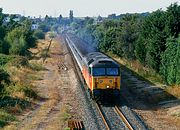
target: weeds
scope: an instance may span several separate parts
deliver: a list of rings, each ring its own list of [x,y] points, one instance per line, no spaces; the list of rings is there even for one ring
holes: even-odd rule
[[[44,65],[36,63],[31,63],[30,66],[31,69],[37,71],[46,70],[46,68],[42,66]]]
[[[175,97],[180,99],[180,86],[176,85],[177,86],[171,86],[166,88],[165,90],[169,93],[175,96]]]
[[[3,54],[0,54],[0,65],[2,66],[8,63],[13,59],[17,57],[15,56],[11,56]]]
[[[11,122],[16,121],[17,121],[15,117],[13,115],[9,114],[3,110],[0,110],[0,128],[4,127],[6,125],[11,121]]]
[[[23,67],[21,66],[25,67],[29,67],[29,63],[27,58],[25,57],[19,56],[15,58],[16,59],[11,60],[9,64],[11,65],[9,66],[14,66],[18,68]]]
[[[27,74],[27,78],[30,80],[41,80],[43,79],[39,76],[37,76],[33,74],[29,74],[28,76]]]
[[[50,56],[48,49],[49,48],[46,48],[42,50],[40,54],[41,59],[42,58],[46,58]]]
[[[162,76],[161,76],[156,72],[152,69],[146,66],[144,66],[139,62],[136,60],[128,60],[121,58],[120,58],[113,54],[109,53],[107,54],[111,57],[115,57],[113,58],[123,66],[121,68],[136,76],[140,79],[148,81],[155,84],[163,84],[165,83]]]
[[[64,122],[71,118],[71,115],[67,107],[63,107],[61,110],[60,119],[61,120]]]
[[[11,122],[15,120],[15,117],[10,114],[16,115],[14,114],[20,113],[25,109],[31,105],[31,100],[34,99],[38,99],[39,97],[34,89],[34,86],[31,85],[32,79],[33,81],[32,77],[28,77],[29,75],[33,75],[34,73],[33,69],[34,70],[38,71],[43,69],[42,65],[36,64],[29,64],[28,58],[24,57],[17,56],[13,58],[7,56],[3,56],[3,57],[4,58],[0,57],[0,65],[1,63],[0,72],[0,108],[3,110],[0,110],[0,127],[3,127]]]

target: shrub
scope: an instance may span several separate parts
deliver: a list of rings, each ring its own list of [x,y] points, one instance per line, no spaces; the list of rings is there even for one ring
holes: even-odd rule
[[[2,54],[0,54],[0,66],[2,66],[6,64],[11,61],[11,60],[15,58],[15,56],[10,56]]]
[[[43,67],[42,64],[32,63],[30,64],[30,68],[36,71],[46,70],[47,69]]]
[[[161,69],[160,67],[161,73],[164,77],[166,82],[171,85],[174,84],[180,84],[180,65],[179,67],[180,63],[180,35],[179,38],[175,38],[171,37],[167,39],[166,48],[165,52],[162,54]]]
[[[7,123],[8,124],[9,121],[16,121],[16,119],[13,115],[9,114],[4,111],[1,110],[0,113],[0,128],[4,127]]]
[[[36,30],[34,33],[34,37],[37,39],[45,39],[45,33],[41,30]]]
[[[13,66],[15,66],[19,68],[19,67],[23,66],[26,67],[24,66],[28,67],[29,65],[29,63],[27,57],[19,56],[17,57],[12,60],[11,60],[10,64]]]
[[[9,79],[9,75],[5,70],[1,69],[0,70],[0,97],[1,99],[3,95],[2,92],[4,90],[4,86],[7,84],[9,84],[10,80]]]

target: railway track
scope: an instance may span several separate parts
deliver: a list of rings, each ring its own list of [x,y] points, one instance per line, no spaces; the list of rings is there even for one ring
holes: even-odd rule
[[[110,130],[110,127],[107,122],[104,114],[103,113],[99,103],[95,102],[97,103],[95,103],[98,111],[103,121],[104,125],[105,125],[107,130]]]
[[[132,126],[125,116],[121,111],[119,107],[117,106],[114,107],[115,110],[121,118],[128,128],[130,130],[134,130]]]
[[[119,107],[117,106],[113,106],[115,107],[111,107],[115,110],[113,111],[116,112],[118,117],[120,118],[129,130],[134,130],[134,129],[123,113],[121,111]],[[103,122],[106,127],[107,130],[110,130],[114,128],[111,128],[111,126],[109,122],[106,118],[107,118],[107,116],[105,112],[103,112],[103,107],[102,109],[101,105],[97,102],[95,103],[98,111],[101,117]]]
[[[133,127],[131,123],[134,123],[132,121],[132,119],[130,124],[129,121],[126,117],[127,117],[125,112],[125,114],[120,110],[119,106],[114,105],[110,107],[103,106],[100,104],[96,102],[92,102],[92,105],[95,105],[88,109],[90,109],[96,113],[93,117],[95,121],[96,124],[98,129],[116,130],[118,129],[127,130],[133,130],[137,128],[135,127]],[[82,83],[82,90],[85,93],[87,102],[89,102],[89,104],[91,104],[90,101],[91,102],[88,96],[88,91],[84,82],[82,75],[73,55],[69,47],[69,46],[66,45],[69,52],[72,58],[72,61],[74,65],[74,71],[75,71],[78,78],[78,81]],[[93,125],[89,126],[89,117],[87,117],[87,123],[85,120],[85,126],[91,127]],[[60,64],[59,67],[59,68],[63,69],[67,67],[65,66]],[[94,117],[95,115],[97,116],[98,114],[98,117]],[[92,120],[91,118],[90,120]]]

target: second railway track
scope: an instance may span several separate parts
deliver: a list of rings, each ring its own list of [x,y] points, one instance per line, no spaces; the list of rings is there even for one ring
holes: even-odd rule
[[[121,118],[128,128],[130,130],[134,130],[134,128],[133,127],[127,119],[118,106],[115,106],[114,108],[115,110]]]

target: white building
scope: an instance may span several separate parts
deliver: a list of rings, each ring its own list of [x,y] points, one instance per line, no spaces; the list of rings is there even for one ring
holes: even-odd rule
[[[37,30],[39,26],[38,24],[32,24],[31,29],[33,30]]]

